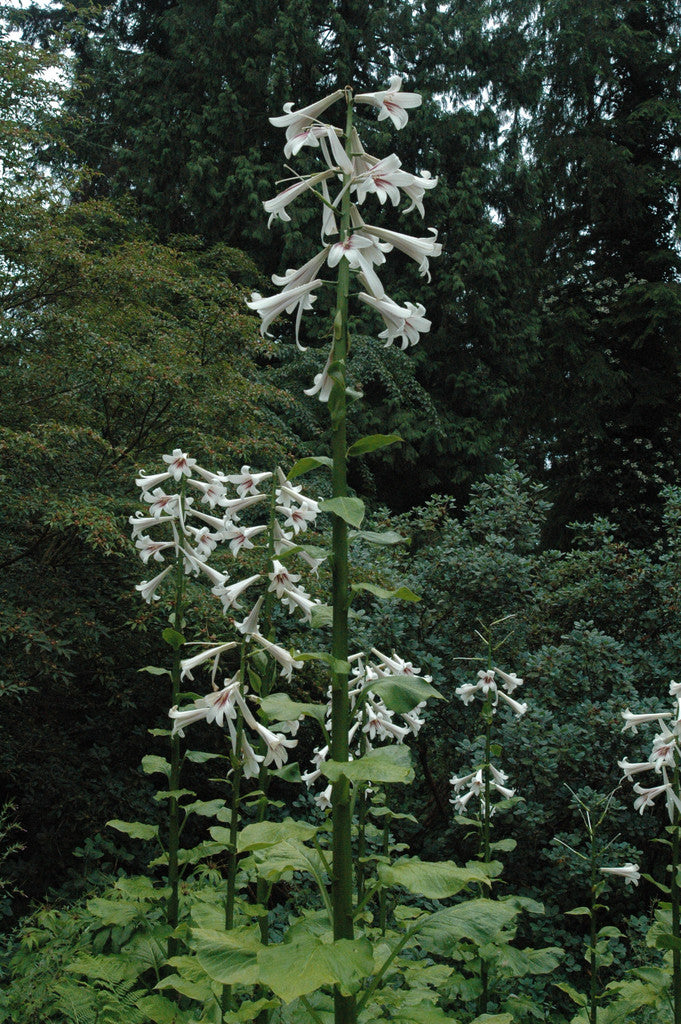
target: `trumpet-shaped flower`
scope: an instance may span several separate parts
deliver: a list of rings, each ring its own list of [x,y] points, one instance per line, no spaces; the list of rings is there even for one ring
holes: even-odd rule
[[[429,257],[436,257],[442,254],[442,245],[437,242],[437,230],[433,228],[428,229],[432,232],[432,237],[420,237],[412,236],[371,225],[365,225],[364,230],[368,233],[374,235],[389,246],[397,248],[419,264],[419,273],[430,281],[429,264]]]
[[[616,867],[600,867],[600,872],[607,875],[624,878],[625,884],[638,885],[641,876],[638,864],[629,863],[622,866]]]
[[[258,486],[265,481],[271,478],[272,472],[252,473],[249,465],[243,465],[239,474],[229,475],[226,479],[236,487],[238,495],[241,497],[248,495],[259,495]]]
[[[254,583],[262,578],[260,574],[256,574],[228,586],[226,582],[218,583],[213,587],[212,591],[221,601],[225,612],[231,608],[240,609],[239,599],[246,590]]]
[[[402,92],[402,79],[399,75],[390,78],[389,88],[385,90],[362,94],[355,96],[355,103],[368,103],[379,108],[378,121],[389,118],[398,130],[406,126],[408,119],[407,110],[420,106],[422,101],[421,96],[415,93]]]
[[[672,717],[672,712],[634,714],[628,709],[620,713],[625,722],[622,730],[623,732],[631,729],[633,733],[637,733],[637,727],[642,724],[646,724],[650,722],[656,722],[660,723]]]
[[[159,586],[171,570],[173,566],[168,566],[160,573],[152,579],[148,581],[143,581],[134,588],[140,592],[143,599],[148,603],[159,600],[160,596],[157,592]]]
[[[343,95],[343,90],[339,89],[314,103],[294,111],[292,102],[288,102],[283,105],[284,114],[269,118],[270,123],[276,128],[286,128],[287,139],[291,139],[299,132],[315,122],[323,112]]]
[[[286,208],[301,195],[332,175],[334,170],[326,170],[310,176],[298,179],[271,199],[263,202],[263,207],[270,215],[268,223],[268,228],[274,220],[291,221]]]
[[[318,400],[324,403],[328,402],[332,391],[334,382],[329,373],[331,362],[331,352],[322,371],[314,376],[313,385],[308,389],[304,389],[304,394],[311,396],[318,395]]]
[[[162,459],[168,466],[168,471],[176,481],[180,481],[183,476],[188,477],[192,476],[192,471],[197,464],[197,460],[190,457],[180,449],[176,447],[170,455],[163,455]]]
[[[274,320],[284,311],[290,314],[297,310],[295,330],[296,343],[299,349],[304,350],[299,341],[299,329],[303,311],[311,309],[316,297],[311,293],[322,284],[321,279],[316,279],[311,282],[287,289],[270,297],[263,297],[253,292],[251,301],[246,303],[248,307],[258,313],[262,320],[260,331],[263,336],[267,336],[267,329]]]

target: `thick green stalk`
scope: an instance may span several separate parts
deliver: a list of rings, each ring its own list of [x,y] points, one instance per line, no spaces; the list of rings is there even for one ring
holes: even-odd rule
[[[178,857],[180,828],[178,800],[171,795],[169,809],[168,859],[168,882],[170,889],[167,905],[167,923],[173,931],[177,928],[179,917],[179,861]],[[176,632],[181,633],[184,613],[184,596],[185,578],[182,554],[178,552],[175,570],[175,598],[173,620],[173,627]],[[179,736],[175,735],[170,738],[170,764],[169,787],[172,794],[180,789],[180,769],[181,765]],[[171,706],[178,705],[181,682],[181,651],[179,647],[174,647],[171,675]],[[179,952],[179,941],[171,934],[168,939],[167,954],[169,959]],[[186,484],[183,477],[180,495],[180,503],[184,506]]]
[[[491,759],[491,731],[492,715],[491,698],[488,698],[483,708],[483,717],[485,725],[485,758],[483,770],[484,784],[484,812],[482,821],[481,854],[484,863],[489,863],[491,856],[490,844],[491,822],[491,773],[490,769]],[[482,958],[480,971],[481,991],[478,1001],[478,1011],[480,1015],[487,1012],[489,993],[489,968],[487,962]]]
[[[348,663],[348,608],[349,604],[348,531],[347,524],[340,516],[334,515],[332,531],[333,565],[332,573],[333,615],[332,653],[336,661],[332,674],[332,719],[331,756],[334,761],[346,763],[349,759],[348,733],[350,721],[348,689],[348,671],[338,668],[339,663]],[[330,402],[332,421],[332,485],[334,498],[347,497],[347,460],[345,380],[348,351],[348,304],[350,280],[350,268],[347,259],[341,259],[338,274],[336,310],[333,341],[333,361],[336,365],[336,384]],[[353,939],[353,880],[350,787],[348,780],[343,778],[332,786],[332,828],[333,878],[332,885],[333,931],[334,939]],[[334,991],[335,1024],[353,1024],[356,1019],[354,998],[343,996],[337,987]],[[344,176],[345,188],[341,210],[340,241],[344,241],[350,233],[350,193],[348,176]],[[345,132],[346,152],[350,152],[352,121],[352,102],[349,94]]]
[[[591,830],[590,834],[591,888],[590,944],[590,990],[589,999],[590,1003],[589,1018],[590,1024],[597,1024],[598,1006],[598,977],[596,911],[597,895],[597,861],[595,841],[595,830]]]
[[[677,942],[681,937],[681,895],[678,880],[680,845],[680,829],[681,825],[678,808],[674,806],[672,822],[673,833],[672,837],[671,892],[672,914],[672,933]],[[674,1024],[681,1024],[681,950],[675,947],[672,951],[673,979]],[[679,767],[675,764],[673,785],[675,794],[679,795]]]
[[[237,847],[243,764],[242,752],[243,716],[238,708],[236,726],[236,740],[232,757],[231,804],[229,845],[228,849],[227,892],[225,902],[225,930],[229,932],[234,926],[236,885],[237,866],[238,862]],[[232,985],[223,985],[222,996],[222,1007],[223,1013],[232,1008]],[[246,645],[244,641],[241,651],[241,662],[240,679],[244,681],[246,660],[245,653]]]

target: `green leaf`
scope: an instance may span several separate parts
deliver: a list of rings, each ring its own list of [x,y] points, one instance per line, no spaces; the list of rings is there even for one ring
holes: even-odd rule
[[[338,985],[343,995],[350,995],[357,991],[363,979],[369,976],[373,969],[373,953],[371,943],[365,939],[352,940],[342,939],[332,942],[325,942],[313,935],[303,935],[293,941],[264,947],[258,954],[259,981],[268,987],[286,1003],[316,990],[325,985]]]
[[[369,583],[352,584],[350,589],[355,592],[362,591],[367,591],[380,598],[385,599],[394,598],[411,602],[419,602],[421,597],[413,593],[410,589],[405,586],[401,586],[395,590],[391,590]]]
[[[309,653],[296,654],[297,660],[307,661],[316,660],[321,661],[328,665],[334,672],[345,675],[350,675],[351,667],[349,662],[335,657],[331,654],[327,652],[313,652]]]
[[[306,544],[299,544],[278,554],[277,558],[280,562],[284,562],[297,554],[302,552],[309,555],[311,558],[320,559],[326,559],[329,553],[327,549],[318,546]]]
[[[138,919],[143,912],[140,902],[135,903],[119,900],[114,901],[96,897],[87,901],[86,905],[89,912],[101,921],[104,925],[123,926],[127,925]]]
[[[681,950],[681,938],[679,938],[670,933],[656,935],[655,942],[655,948],[662,949],[666,949]]]
[[[190,1010],[184,1011],[179,1008],[176,1003],[157,993],[142,996],[135,1004],[144,1014],[145,1019],[155,1024],[186,1024],[194,1014]]]
[[[509,977],[514,978],[529,975],[549,974],[555,971],[564,955],[564,951],[556,947],[549,947],[541,949],[526,948],[521,950],[505,943],[501,948],[495,964],[496,969],[503,969]]]
[[[514,1016],[509,1013],[504,1013],[494,1014],[484,1013],[476,1017],[470,1024],[513,1024]]]
[[[401,714],[413,710],[417,704],[430,698],[444,699],[440,693],[429,683],[420,677],[412,675],[396,675],[382,678],[378,681],[372,681],[367,687],[371,692],[381,696],[388,709]]]
[[[226,755],[217,753],[188,750],[185,753],[184,757],[189,761],[196,764],[203,764],[214,759],[226,759]]]
[[[330,605],[314,605],[311,611],[311,624],[312,628],[323,628],[332,624],[333,614],[333,610]]]
[[[332,513],[342,519],[350,525],[359,528],[364,517],[365,511],[364,503],[359,498],[347,496],[323,500],[319,506],[321,511]]]
[[[149,840],[158,837],[159,827],[156,825],[138,822],[126,822],[118,820],[110,820],[105,824],[135,839]]]
[[[284,722],[296,720],[301,715],[313,718],[323,724],[327,714],[327,705],[295,702],[286,693],[278,692],[265,697],[261,702],[261,708],[270,721]]]
[[[413,777],[409,748],[400,745],[371,750],[366,755],[351,762],[345,763],[330,761],[324,762],[320,767],[323,774],[333,783],[343,776],[353,782],[400,783],[410,782]]]
[[[171,677],[171,672],[169,669],[156,666],[146,666],[139,669],[138,672],[145,672],[152,675],[157,676],[166,675]]]
[[[579,907],[565,912],[566,916],[584,916],[591,917],[591,912],[590,908],[583,906],[585,907]]]
[[[225,805],[224,799],[218,798],[208,801],[198,801],[182,806],[182,809],[185,814],[194,813],[201,816],[214,817],[218,811],[222,809]]]
[[[580,1007],[586,1007],[588,1004],[588,999],[585,994],[581,993],[568,983],[560,982],[558,983],[554,983],[557,988],[564,992]]]
[[[170,763],[163,757],[155,755],[145,755],[141,762],[143,770],[145,774],[162,774],[169,778],[171,769]]]
[[[417,856],[396,861],[391,865],[378,865],[378,875],[384,885],[399,885],[414,894],[437,900],[445,899],[456,894],[468,885],[476,883],[490,885],[490,879],[482,866],[463,868],[451,861],[433,862],[422,861]]]
[[[237,846],[240,853],[271,847],[280,843],[294,840],[302,842],[310,841],[317,834],[317,828],[307,823],[288,818],[281,822],[262,821],[250,824],[244,827],[239,834]]]
[[[510,852],[514,851],[517,846],[516,840],[512,838],[506,838],[490,843],[490,851]]]
[[[177,631],[171,628],[165,628],[161,634],[164,641],[175,650],[177,650],[184,645],[185,639],[183,635]]]
[[[461,940],[472,942],[480,946],[490,943],[498,944],[501,940],[502,932],[512,923],[519,912],[518,908],[509,903],[485,899],[474,899],[433,913],[417,926],[417,940],[425,951],[438,953],[444,956],[450,956],[458,947]]]
[[[269,769],[270,775],[292,784],[302,784],[302,779],[299,766],[297,762],[289,762],[279,769]]]
[[[199,962],[210,978],[219,983],[232,985],[241,984],[250,986],[256,984],[259,978],[257,955],[262,947],[257,926],[249,925],[234,928],[228,931],[216,931],[208,929],[192,929],[190,942],[196,950]]]
[[[347,457],[356,457],[388,446],[404,440],[397,434],[375,434],[373,435],[368,435],[356,441],[347,449]]]
[[[348,535],[348,540],[363,540],[369,543],[386,546],[401,544],[409,544],[411,541],[395,531],[389,531],[379,532],[351,530]]]
[[[287,479],[290,481],[294,480],[295,478],[321,466],[332,468],[333,464],[332,459],[326,456],[313,457],[309,456],[301,459],[296,462],[287,475]]]

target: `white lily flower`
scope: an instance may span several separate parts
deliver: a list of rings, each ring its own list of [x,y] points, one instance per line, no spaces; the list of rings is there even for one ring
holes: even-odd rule
[[[325,137],[327,130],[327,126],[323,124],[310,123],[305,127],[301,127],[292,135],[288,137],[284,147],[284,155],[289,159],[294,156],[305,146],[309,146],[313,148],[319,148],[319,139]]]
[[[288,269],[283,276],[274,274],[272,275],[271,279],[274,285],[282,289],[282,291],[288,291],[302,285],[308,284],[316,278],[327,257],[331,245],[326,245],[323,249],[302,266],[298,269]]]
[[[145,491],[141,498],[150,505],[149,512],[157,519],[163,514],[174,517],[178,516],[180,509],[180,498],[179,494],[175,494],[167,495],[159,486],[151,492]]]
[[[165,472],[154,474],[144,474],[142,471],[139,477],[135,479],[135,485],[147,493],[153,488],[168,480],[172,475],[170,471],[163,471]]]
[[[642,815],[647,806],[653,806],[655,799],[662,794],[668,793],[671,788],[671,784],[667,783],[656,787],[643,787],[637,783],[633,788],[638,795],[634,803],[634,809],[639,811]]]
[[[270,585],[267,591],[275,592],[277,597],[281,598],[286,590],[294,587],[295,583],[300,581],[300,575],[290,573],[287,568],[274,558],[273,563],[273,571],[267,575],[270,580]]]
[[[427,229],[432,233],[432,237],[420,237],[412,236],[371,225],[365,225],[364,230],[368,233],[374,235],[390,246],[397,248],[419,264],[419,273],[430,281],[429,264],[428,258],[441,256],[442,251],[442,245],[436,241],[438,232],[435,228]]]
[[[169,472],[177,482],[183,477],[181,476],[190,477],[192,474],[192,470],[197,464],[197,460],[190,458],[177,447],[171,455],[163,455],[162,459],[168,466]]]
[[[160,553],[167,548],[175,548],[173,541],[160,542],[151,540],[148,536],[144,535],[137,539],[135,545],[144,564],[147,564],[150,558],[158,562],[164,561],[164,556]]]
[[[271,478],[272,472],[252,473],[249,465],[243,465],[239,474],[229,475],[226,479],[236,487],[238,495],[242,498],[247,495],[257,495],[260,493],[257,489],[260,484]]]
[[[212,593],[220,599],[223,605],[223,609],[227,611],[231,608],[240,609],[239,599],[244,592],[254,583],[262,578],[260,574],[256,574],[231,585],[217,583],[212,589]]]
[[[438,177],[433,178],[429,172],[425,171],[420,175],[408,175],[412,179],[410,182],[402,184],[400,187],[411,200],[411,204],[404,212],[409,213],[413,208],[417,209],[421,216],[425,218],[425,212],[422,200],[426,191],[436,187],[438,181]]]
[[[241,749],[243,772],[244,779],[257,778],[260,772],[260,765],[264,760],[264,755],[256,754],[246,737],[242,732],[241,743]]]
[[[623,878],[626,884],[638,885],[641,876],[638,864],[629,863],[619,867],[602,867],[598,870],[604,874]]]
[[[382,206],[388,198],[396,208],[400,201],[400,185],[408,183],[411,176],[401,170],[401,162],[397,154],[391,154],[381,160],[377,160],[363,153],[364,161],[368,166],[353,182],[353,186],[356,190],[358,203],[362,203],[368,193],[375,193]]]
[[[661,722],[662,732],[654,737],[650,758],[656,771],[660,771],[663,766],[673,766],[675,762],[675,753],[678,749],[676,739],[673,733]]]
[[[317,794],[314,799],[318,807],[322,810],[327,810],[331,808],[332,804],[332,786],[330,783],[326,788],[326,789]]]
[[[329,401],[334,382],[329,374],[329,370],[331,363],[331,353],[329,353],[324,368],[320,373],[315,375],[312,387],[308,389],[304,389],[304,394],[311,396],[318,395],[319,401],[325,403]]]
[[[235,628],[246,637],[250,636],[257,630],[259,613],[261,609],[264,599],[264,595],[259,597],[256,603],[249,614],[240,622],[234,622]]]
[[[305,620],[311,623],[311,618],[312,610],[320,603],[318,599],[313,599],[303,591],[297,588],[293,587],[285,590],[281,598],[282,603],[288,608],[291,613],[297,610],[302,611]]]
[[[297,670],[303,667],[303,662],[295,659],[288,651],[264,638],[256,629],[251,634],[252,639],[268,653],[281,665],[282,669],[281,673],[285,678],[290,679],[293,669]]]
[[[255,504],[268,500],[269,495],[265,493],[258,493],[247,495],[238,498],[226,500],[223,504],[225,513],[225,517],[233,521],[238,521],[238,514]],[[208,517],[204,515],[202,517],[206,522]]]
[[[472,703],[479,688],[477,685],[467,683],[460,686],[455,689],[455,695],[466,705]]]
[[[635,763],[629,762],[626,758],[617,762],[618,766],[622,771],[624,777],[630,779],[632,775],[641,773],[649,770],[653,770],[655,766],[652,761]]]
[[[274,219],[285,221],[290,221],[290,217],[286,210],[287,206],[305,192],[317,185],[334,174],[334,170],[326,170],[307,177],[298,179],[292,184],[271,199],[263,202],[263,207],[270,215],[268,222],[268,228]]]
[[[379,108],[378,121],[389,117],[398,130],[406,126],[408,119],[407,109],[411,109],[420,106],[422,99],[419,94],[402,92],[402,77],[392,75],[388,90],[356,95],[354,98],[356,103],[368,103]]]
[[[214,660],[214,664],[212,674],[214,675],[217,668],[218,661],[221,654],[236,647],[236,643],[234,641],[218,645],[208,646],[198,654],[190,658],[181,660],[180,664],[181,670],[181,679],[188,678],[193,680],[192,670],[208,661]]]
[[[279,315],[285,311],[290,314],[297,308],[295,331],[296,346],[302,351],[306,350],[299,342],[299,329],[303,311],[311,309],[316,297],[310,293],[323,284],[322,279],[315,279],[309,283],[286,289],[282,292],[269,297],[264,298],[257,293],[253,293],[251,301],[246,303],[249,308],[255,311],[261,316],[262,320],[260,331],[262,336],[266,336],[268,327]]]
[[[284,114],[269,118],[270,123],[275,127],[287,129],[287,139],[291,140],[299,132],[315,122],[319,115],[343,95],[343,90],[339,89],[314,103],[297,110],[293,110],[293,102],[288,102],[283,105]]]
[[[507,673],[500,669],[495,667],[494,672],[499,675],[503,682],[503,687],[508,694],[512,693],[514,689],[523,685],[523,679],[518,677],[515,673]]]
[[[276,511],[285,517],[283,525],[286,528],[292,528],[295,534],[306,531],[309,524],[315,521],[318,511],[319,510],[307,503],[304,505],[297,506],[289,505],[291,506],[280,505],[276,506]]]
[[[249,527],[241,527],[229,522],[224,529],[224,539],[229,542],[230,549],[234,557],[237,557],[239,553],[242,549],[253,549],[254,545],[251,538],[265,532],[268,526],[264,525]]]
[[[144,516],[142,512],[138,511],[134,516],[129,517],[128,521],[132,528],[132,539],[142,534],[143,531],[155,526],[160,522],[172,522],[174,517],[168,516],[154,516],[150,517]]]
[[[673,717],[671,712],[639,714],[634,714],[628,709],[620,713],[625,722],[622,730],[623,732],[631,729],[633,733],[637,733],[637,727],[642,724],[646,724],[650,722],[656,722],[660,723],[664,720]]]
[[[520,703],[516,701],[500,688],[496,690],[497,696],[510,706],[514,714],[518,717],[522,717],[527,711],[528,707],[526,703]]]
[[[212,509],[218,505],[222,505],[226,500],[226,491],[224,485],[218,480],[208,482],[194,479],[188,479],[189,485],[197,489],[201,494],[201,501],[208,505]]]
[[[148,581],[143,581],[134,588],[139,591],[143,599],[148,603],[159,599],[161,597],[156,592],[161,583],[174,566],[170,565],[152,579]]]

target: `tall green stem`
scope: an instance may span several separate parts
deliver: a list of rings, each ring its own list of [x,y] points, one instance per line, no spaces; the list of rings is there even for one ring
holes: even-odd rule
[[[178,856],[180,827],[179,818],[179,807],[177,797],[173,795],[170,799],[169,814],[168,857],[168,882],[170,889],[167,905],[167,922],[173,932],[177,927],[179,919],[179,860]],[[174,631],[180,633],[182,629],[184,610],[184,596],[185,578],[182,553],[178,552],[175,569],[175,598],[173,620]],[[175,735],[170,738],[170,764],[169,787],[172,794],[176,793],[180,787],[180,769],[181,765],[179,736]],[[178,705],[181,682],[181,652],[179,647],[175,646],[173,652],[173,660],[171,672],[171,706]],[[169,959],[179,952],[179,944],[172,932],[168,939],[167,952]],[[184,505],[186,483],[183,477],[179,502]]]
[[[595,845],[595,833],[591,832],[591,851],[590,855],[591,865],[591,905],[590,928],[590,1009],[589,1019],[591,1024],[597,1024],[598,1008],[598,981],[596,905],[597,901],[597,861]]]
[[[681,937],[681,897],[678,880],[680,844],[680,830],[681,824],[678,808],[674,806],[672,825],[673,832],[672,837],[671,892],[672,914],[672,933],[677,942]],[[674,1024],[681,1024],[681,951],[676,947],[672,949],[673,979]],[[679,767],[675,765],[673,785],[675,794],[679,795]]]
[[[348,735],[350,714],[348,691],[348,671],[337,667],[343,663],[347,664],[349,587],[348,558],[348,531],[346,521],[334,514],[332,532],[333,560],[332,579],[333,613],[332,654],[336,660],[332,675],[332,721],[331,756],[334,761],[346,763],[349,759]],[[334,498],[347,497],[346,383],[346,367],[348,352],[348,304],[351,267],[346,259],[341,259],[339,266],[333,342],[333,359],[336,383],[331,402],[332,432],[332,485]],[[350,787],[348,779],[342,778],[332,786],[332,825],[333,879],[332,884],[333,932],[335,940],[353,938],[353,886]],[[335,1024],[353,1024],[356,1019],[354,998],[343,996],[337,987],[334,991]],[[346,174],[341,211],[340,240],[344,241],[350,233],[350,199],[349,178]],[[349,94],[345,134],[347,154],[351,153],[352,103]]]

